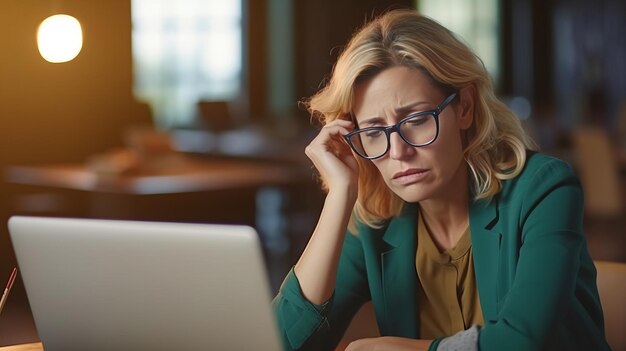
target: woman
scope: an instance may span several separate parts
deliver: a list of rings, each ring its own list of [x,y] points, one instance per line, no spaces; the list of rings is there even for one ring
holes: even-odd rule
[[[596,273],[582,232],[583,202],[581,187],[572,169],[564,162],[537,153],[512,112],[495,97],[489,77],[480,60],[446,28],[410,10],[394,10],[368,24],[355,35],[336,63],[330,83],[309,101],[310,112],[322,119],[324,126],[305,151],[320,173],[328,193],[318,223],[300,259],[285,280],[273,303],[286,349],[333,350],[356,311],[364,302],[372,300],[381,337],[354,341],[347,350],[608,350],[604,335],[602,313],[595,281]]]

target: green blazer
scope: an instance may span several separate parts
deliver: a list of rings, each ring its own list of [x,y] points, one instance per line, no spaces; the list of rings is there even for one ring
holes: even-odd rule
[[[470,225],[475,274],[485,325],[479,330],[479,350],[609,350],[604,333],[603,316],[596,285],[596,270],[589,254],[582,229],[583,197],[579,181],[571,168],[560,160],[539,154],[529,154],[523,172],[514,179],[503,181],[503,189],[490,201],[471,201],[469,207]],[[363,303],[372,300],[381,335],[419,338],[417,294],[419,282],[415,266],[417,204],[406,204],[402,214],[390,220],[380,229],[358,224],[358,235],[347,234],[343,245],[333,297],[323,305],[314,305],[304,298],[293,270],[289,273],[272,303],[286,350],[332,350],[337,345],[353,316]],[[431,343],[431,349],[435,350],[441,338]]]

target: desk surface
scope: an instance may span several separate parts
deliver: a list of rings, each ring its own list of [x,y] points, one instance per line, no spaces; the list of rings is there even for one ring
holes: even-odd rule
[[[41,342],[37,342],[35,343],[23,344],[8,346],[0,347],[0,351],[44,351],[43,346]],[[336,351],[340,351],[344,350],[348,346],[349,342],[341,341],[335,350]]]
[[[289,165],[272,164],[251,161],[233,160],[211,160],[186,156],[178,156],[176,160],[160,167],[154,167],[121,174],[108,174],[94,171],[84,164],[65,164],[34,166],[7,166],[4,173],[5,180],[10,183],[52,187],[97,192],[130,194],[141,195],[208,191],[281,184],[292,183],[300,176],[297,167]]]
[[[0,346],[0,351],[44,351],[42,343],[38,342],[36,343],[23,344],[1,347]],[[342,351],[348,346],[349,342],[341,342],[334,351]]]
[[[42,343],[38,342],[36,343],[22,344],[10,346],[0,347],[0,351],[44,351]],[[338,351],[344,350],[348,345],[349,343],[345,342],[341,342],[337,347],[335,350]]]
[[[44,351],[42,343],[38,342],[35,343],[23,344],[8,346],[0,347],[0,351]]]

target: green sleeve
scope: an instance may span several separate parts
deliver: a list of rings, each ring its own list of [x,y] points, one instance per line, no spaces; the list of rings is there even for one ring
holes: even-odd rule
[[[297,277],[292,269],[287,276],[272,303],[280,333],[286,350],[313,350],[317,351],[334,350],[354,315],[363,304],[370,299],[362,247],[359,238],[347,232],[344,242],[338,268],[334,293],[330,300],[322,305],[315,305],[304,297]]]
[[[439,345],[443,339],[443,337],[441,337],[433,340],[429,346],[428,351],[437,351],[437,349]]]
[[[497,319],[486,321],[479,335],[479,350],[540,350],[548,348],[567,349],[566,345],[553,345],[554,340],[565,340],[569,338],[555,337],[561,324],[566,323],[568,314],[581,316],[571,311],[576,308],[575,294],[579,270],[582,264],[593,264],[586,261],[581,262],[581,252],[584,248],[584,238],[582,229],[583,207],[583,194],[577,178],[569,166],[561,162],[552,162],[544,165],[523,184],[518,184],[524,191],[512,192],[522,198],[521,207],[505,209],[520,214],[521,240],[515,271],[508,272],[508,277],[512,280],[506,297],[498,303],[500,307]],[[502,251],[508,248],[501,248],[501,253],[513,257],[517,253]],[[578,345],[573,349],[580,349],[584,346]]]

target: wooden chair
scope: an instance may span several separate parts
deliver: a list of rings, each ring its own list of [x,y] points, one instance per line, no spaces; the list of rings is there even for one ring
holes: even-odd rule
[[[613,217],[620,216],[624,211],[624,197],[615,150],[606,131],[599,128],[581,128],[573,133],[572,138],[574,150],[576,167],[582,183],[585,196],[585,210],[587,215],[594,217]]]
[[[598,272],[597,279],[598,288],[604,314],[605,326],[605,331],[607,340],[613,351],[626,351],[626,333],[624,327],[626,324],[626,263],[602,261],[594,261]]]
[[[626,261],[626,196],[624,182],[619,170],[619,165],[616,155],[616,147],[612,144],[607,132],[603,129],[587,127],[576,130],[572,135],[575,167],[580,178],[585,198],[585,231],[591,255],[594,260],[619,261]]]

